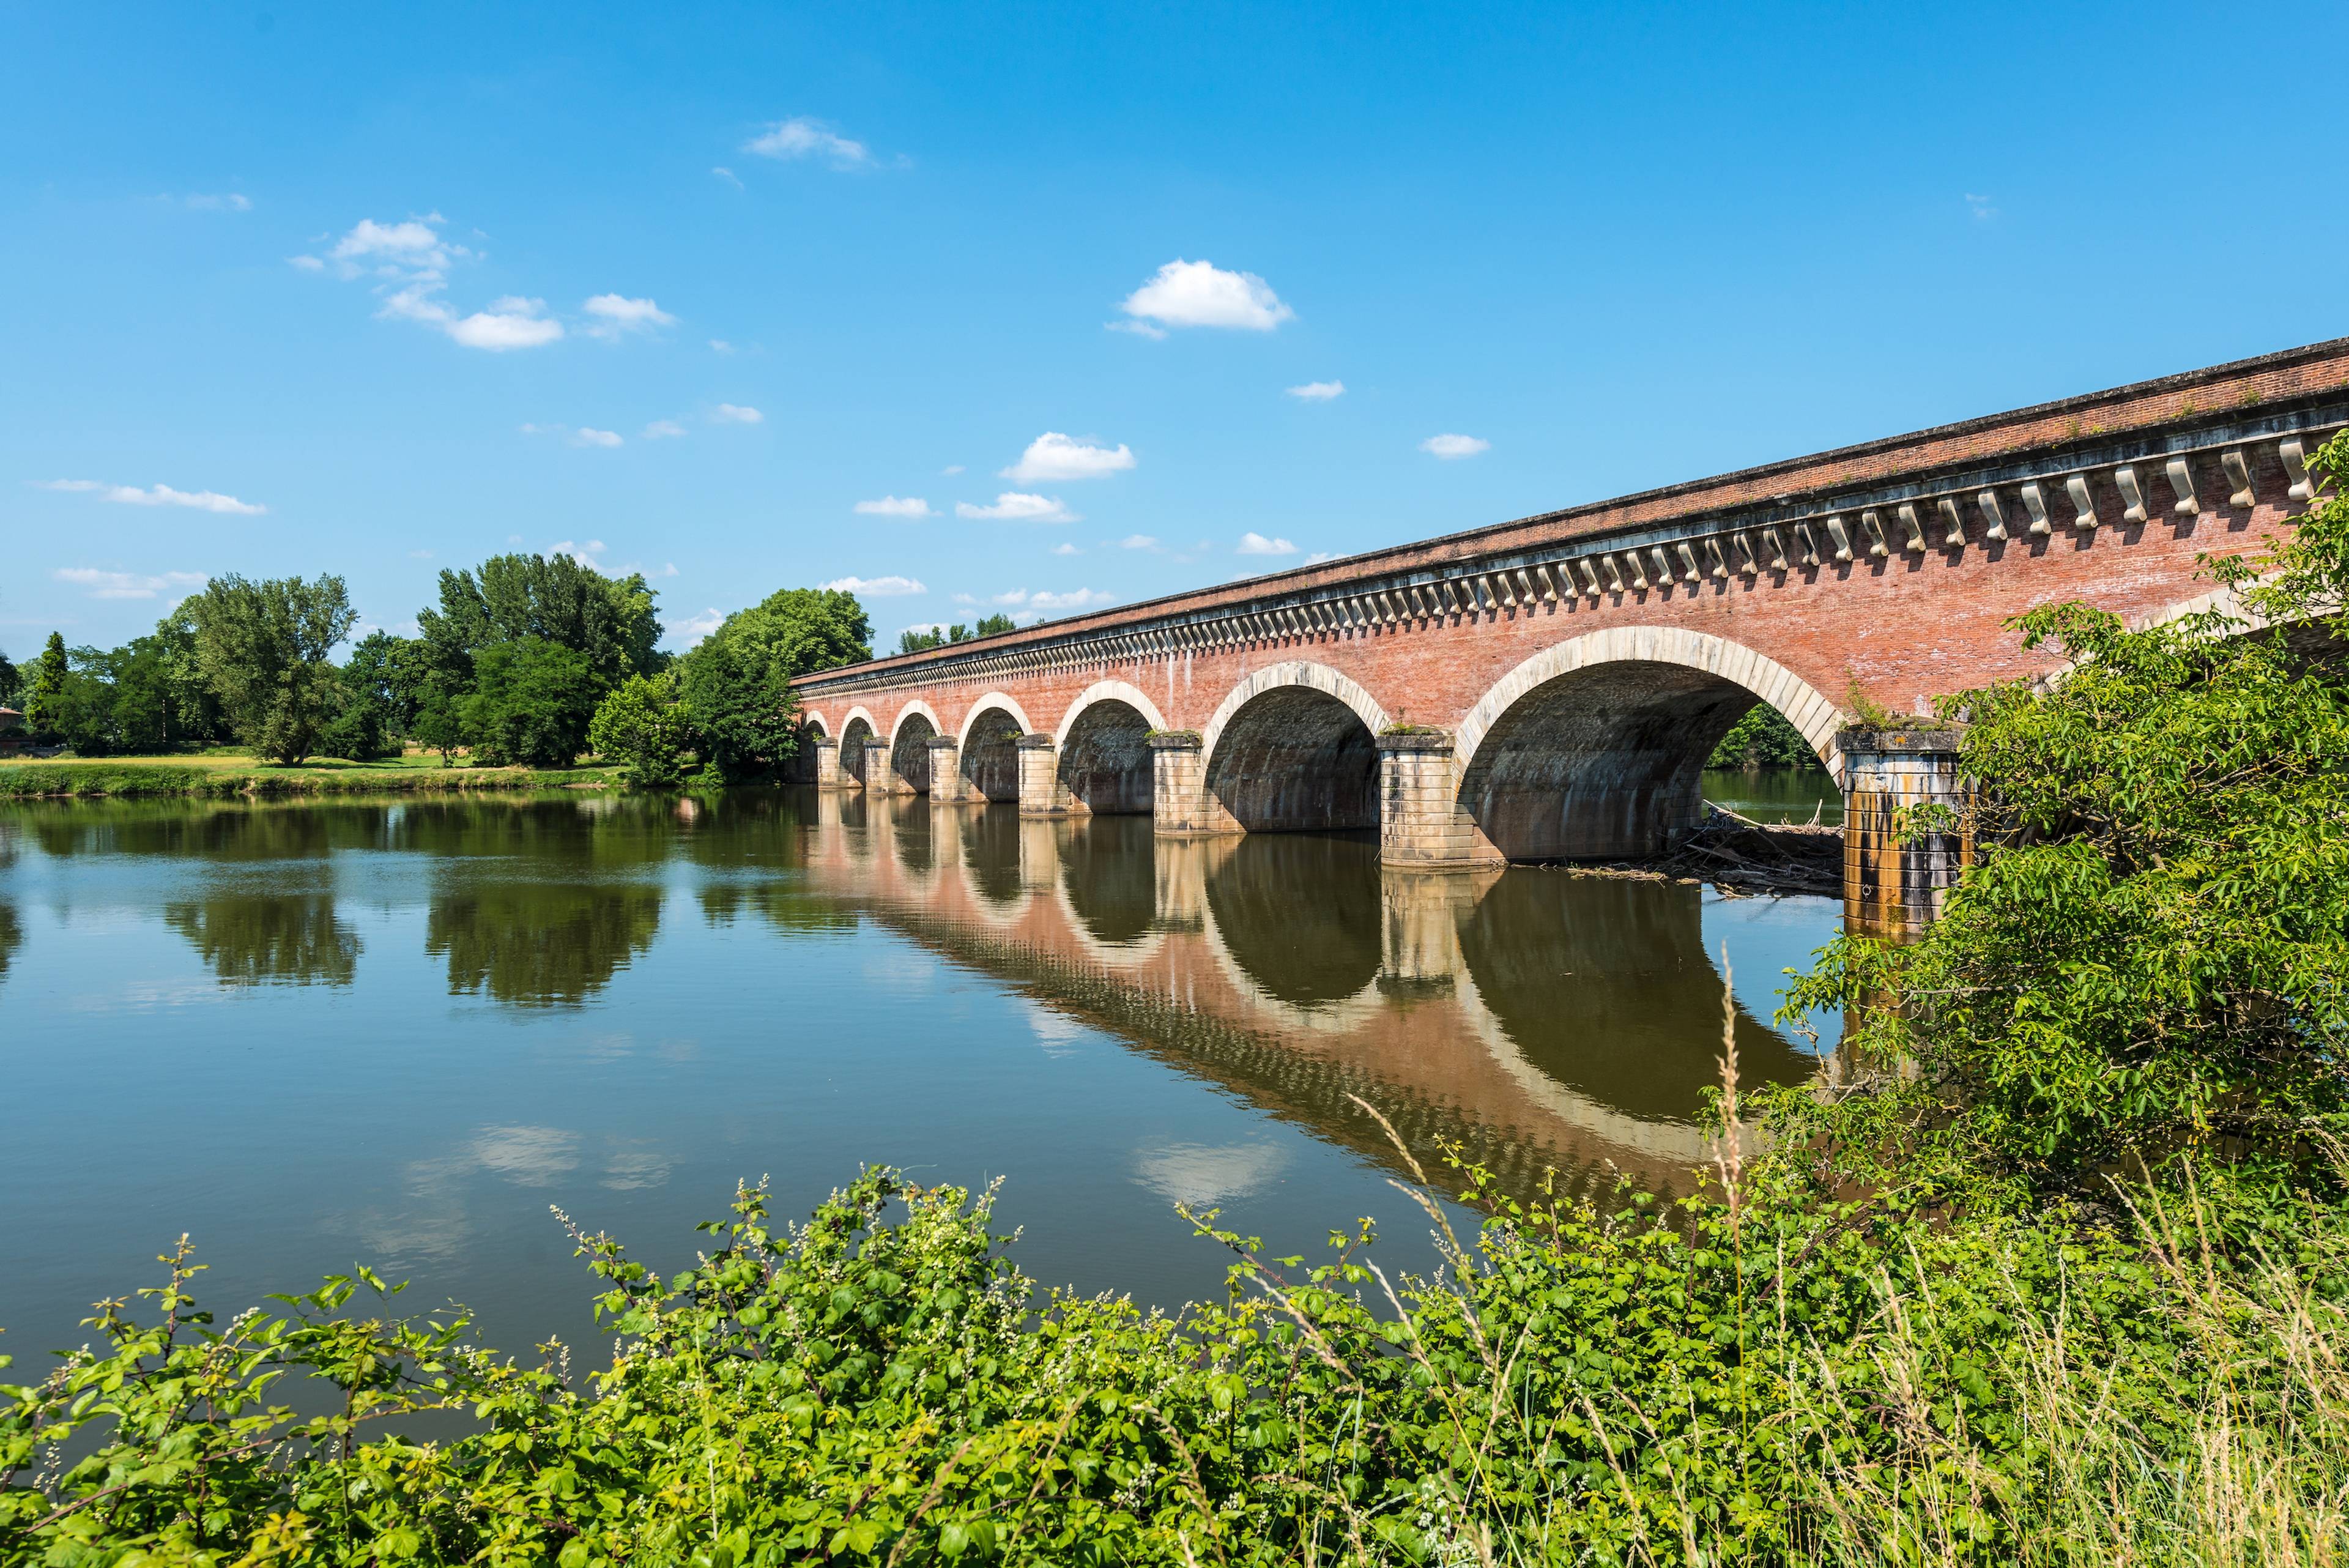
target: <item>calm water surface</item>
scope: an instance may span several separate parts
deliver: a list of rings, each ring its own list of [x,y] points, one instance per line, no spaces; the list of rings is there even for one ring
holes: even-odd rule
[[[1813,1068],[1808,1045],[1769,1026],[1780,975],[1828,938],[1838,913],[1826,899],[1726,899],[1692,887],[1523,868],[1470,878],[1381,876],[1371,844],[1346,836],[1154,842],[1146,817],[1023,824],[1011,810],[751,792],[712,802],[605,798],[274,805],[39,803],[0,810],[0,1313],[19,1368],[82,1338],[88,1302],[151,1282],[153,1255],[189,1231],[211,1266],[201,1293],[226,1309],[363,1260],[413,1282],[410,1303],[468,1302],[499,1346],[589,1334],[589,1282],[547,1210],[553,1202],[665,1268],[690,1259],[694,1221],[720,1214],[738,1178],[771,1176],[779,1213],[795,1215],[870,1161],[964,1185],[1006,1178],[1000,1218],[1026,1231],[1015,1254],[1040,1279],[1170,1303],[1220,1290],[1226,1258],[1192,1237],[1174,1203],[1211,1204],[1281,1251],[1308,1249],[1358,1214],[1381,1217],[1392,1262],[1422,1262],[1424,1222],[1386,1183],[1399,1161],[1349,1094],[1378,1106],[1427,1158],[1448,1138],[1529,1190],[1543,1178],[1680,1188],[1702,1148],[1691,1125],[1721,1038],[1723,949],[1733,965],[1746,1074],[1792,1081]]]

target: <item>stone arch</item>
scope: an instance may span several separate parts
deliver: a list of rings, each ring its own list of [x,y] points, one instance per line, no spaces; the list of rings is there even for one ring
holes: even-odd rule
[[[957,764],[976,794],[989,802],[1014,802],[1018,799],[1019,777],[1016,736],[1029,732],[1031,726],[1019,702],[1000,691],[990,691],[968,705],[958,736]]]
[[[1698,818],[1702,764],[1723,736],[1758,700],[1784,712],[1840,782],[1843,762],[1834,742],[1842,713],[1798,676],[1761,654],[1717,637],[1672,628],[1636,627],[1608,629],[1568,640],[1529,658],[1494,685],[1470,712],[1455,734],[1460,804],[1497,850],[1515,860],[1637,857],[1659,853]]]
[[[866,777],[864,757],[868,742],[880,732],[868,710],[860,705],[852,708],[843,720],[839,738],[839,765],[843,778],[854,777],[864,781],[869,786],[873,781]]]
[[[1055,734],[1058,778],[1073,804],[1096,814],[1148,814],[1154,805],[1153,762],[1147,736],[1166,725],[1157,707],[1145,693],[1123,680],[1104,680],[1091,686],[1070,704]]]
[[[939,732],[933,711],[927,703],[916,699],[902,710],[891,739],[891,764],[897,775],[917,794],[927,795],[931,792],[931,741]]]
[[[969,704],[957,736],[958,743],[966,747],[969,745],[973,728],[988,709],[1001,710],[1016,722],[1019,732],[1022,734],[1031,732],[1033,728],[1022,706],[1017,700],[999,691],[990,691]]]
[[[823,738],[833,738],[833,732],[831,723],[820,711],[810,711],[803,714],[802,722],[802,727],[815,735]]]
[[[948,732],[947,727],[935,710],[926,700],[917,697],[909,700],[900,708],[892,733],[903,732],[908,716],[918,715],[928,722],[932,733],[940,734]]]
[[[1375,827],[1379,824],[1377,735],[1389,725],[1388,714],[1361,686],[1332,669],[1307,660],[1288,660],[1268,666],[1242,680],[1220,705],[1202,735],[1206,790],[1215,805],[1243,831],[1307,831]]]
[[[1162,730],[1167,727],[1157,707],[1146,694],[1128,682],[1114,680],[1095,682],[1072,701],[1064,713],[1054,737],[1056,746],[1064,746],[1081,715],[1087,708],[1106,701],[1121,701],[1140,714],[1153,730]]]

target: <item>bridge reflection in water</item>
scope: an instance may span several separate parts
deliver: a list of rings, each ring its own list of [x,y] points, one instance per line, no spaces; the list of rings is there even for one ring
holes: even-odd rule
[[[1508,1189],[1530,1194],[1554,1169],[1562,1188],[1604,1188],[1622,1174],[1654,1190],[1684,1190],[1709,1153],[1696,1125],[1705,1088],[1718,1082],[1723,981],[1703,938],[1707,897],[1700,887],[1526,867],[1434,875],[1381,867],[1374,835],[1267,836],[1193,839],[1155,838],[1146,817],[1021,818],[1009,805],[935,805],[920,797],[823,793],[805,796],[807,892],[845,907],[1323,1137],[1391,1166],[1400,1163],[1384,1136],[1348,1096],[1378,1106],[1432,1171],[1448,1142],[1495,1170]],[[1813,898],[1767,909],[1768,952],[1757,935],[1740,992],[1763,999],[1834,927],[1833,902]],[[1819,1059],[1740,1003],[1733,1019],[1745,1081],[1796,1082],[1814,1073]]]

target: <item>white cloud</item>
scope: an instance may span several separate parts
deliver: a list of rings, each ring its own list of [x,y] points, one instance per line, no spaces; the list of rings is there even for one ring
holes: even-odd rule
[[[660,420],[648,423],[641,432],[641,440],[657,440],[682,438],[688,433],[684,426],[673,421]]]
[[[1253,531],[1244,533],[1236,548],[1236,554],[1261,556],[1284,556],[1297,553],[1297,546],[1286,538],[1269,537]]]
[[[959,605],[969,606],[976,606],[979,601],[973,596],[967,593],[958,592],[950,596],[952,602]]]
[[[1081,588],[1063,593],[1040,591],[1029,597],[1027,603],[1030,610],[1051,611],[1081,608],[1114,602],[1115,596],[1108,592]]]
[[[761,410],[753,407],[719,403],[710,416],[715,422],[727,423],[757,424],[763,421],[764,416]]]
[[[484,309],[463,315],[441,297],[450,267],[458,261],[474,258],[475,253],[443,237],[438,227],[446,221],[437,213],[388,223],[364,218],[339,238],[324,254],[289,258],[295,266],[311,271],[331,270],[345,279],[375,276],[383,302],[379,317],[409,320],[439,330],[460,345],[493,352],[543,346],[565,336],[564,323],[547,314],[543,300],[513,295],[494,300]]]
[[[1059,556],[1071,556],[1083,554],[1082,550],[1071,543],[1063,541],[1053,547],[1050,553]]]
[[[225,514],[257,515],[267,512],[264,505],[247,503],[233,496],[209,491],[184,492],[159,483],[146,489],[85,480],[60,480],[36,483],[38,487],[61,492],[97,493],[104,501],[138,505],[182,507]]]
[[[1144,321],[1128,319],[1104,323],[1105,329],[1141,337],[1154,341],[1163,341],[1169,336],[1164,329]]]
[[[1313,381],[1286,389],[1286,395],[1306,401],[1328,401],[1341,396],[1346,389],[1342,380]]]
[[[168,572],[158,575],[133,574],[88,568],[59,568],[52,574],[56,580],[86,587],[92,597],[101,599],[154,599],[166,591],[191,592],[207,580],[204,573]]]
[[[591,427],[572,428],[563,424],[527,422],[519,427],[522,433],[559,437],[574,447],[615,448],[623,444],[623,439],[617,432]]]
[[[1030,493],[1007,492],[999,493],[992,505],[981,506],[968,503],[957,503],[956,514],[964,518],[1065,523],[1081,520],[1077,514],[1069,512],[1059,499]]]
[[[905,632],[926,633],[944,633],[947,628],[947,623],[932,621],[934,622],[914,623],[900,628],[902,634]]]
[[[896,574],[870,579],[852,576],[833,580],[820,585],[826,591],[841,591],[878,597],[915,596],[928,593],[927,587],[916,579]]]
[[[901,498],[892,494],[874,500],[856,501],[853,509],[856,514],[903,518],[924,518],[937,515],[924,498]]]
[[[439,220],[436,214],[422,220],[411,219],[388,224],[364,218],[337,241],[326,256],[347,278],[360,275],[370,267],[394,275],[444,274],[454,260],[472,254],[467,248],[445,241],[434,225]]]
[[[1196,262],[1179,259],[1163,265],[1154,277],[1124,300],[1120,308],[1137,322],[1154,322],[1164,327],[1207,327],[1269,331],[1295,315],[1261,277],[1249,273],[1225,271],[1204,260]]]
[[[737,190],[745,189],[743,182],[730,169],[722,166],[713,166],[710,171],[713,176],[722,180]]]
[[[1491,442],[1482,439],[1456,433],[1440,433],[1420,443],[1420,449],[1442,460],[1457,460],[1477,455],[1489,450]]]
[[[1113,449],[1054,431],[1047,431],[1032,441],[1016,464],[999,472],[1000,477],[1026,483],[1054,483],[1092,478],[1134,468],[1135,460],[1128,446],[1122,443]]]
[[[429,560],[434,557],[434,552],[428,548],[418,548],[409,552],[411,558]]]
[[[1081,588],[1065,592],[1013,590],[993,596],[992,603],[1005,607],[1025,607],[1029,611],[1040,612],[1081,608],[1114,602],[1115,596],[1108,592],[1088,588]]]
[[[494,299],[487,308],[461,317],[436,295],[440,286],[437,281],[417,282],[388,296],[378,314],[382,317],[409,319],[436,327],[461,345],[494,352],[543,346],[564,336],[563,323],[546,316],[543,300],[512,296]]]
[[[181,199],[184,205],[191,210],[201,211],[244,212],[252,210],[253,204],[249,198],[239,192],[220,193],[191,193]]]
[[[578,565],[600,569],[600,564],[595,557],[605,552],[607,546],[602,540],[592,539],[580,545],[570,540],[560,541],[552,547],[552,554],[557,556],[570,556]]]
[[[714,338],[709,340],[709,346],[712,350],[721,355],[731,355],[736,352],[735,347],[726,340]]]
[[[795,117],[771,124],[745,143],[740,150],[754,155],[781,160],[823,158],[840,170],[870,167],[874,161],[866,145],[839,134],[810,117]]]
[[[965,472],[965,464],[956,463],[948,465],[941,471],[943,475],[949,476],[957,475]]]
[[[1993,205],[1992,197],[1986,194],[1966,193],[1964,198],[1973,217],[1977,220],[1986,221],[1998,215],[1998,209]]]
[[[665,621],[665,629],[669,637],[682,639],[688,648],[717,630],[725,618],[725,613],[712,607],[696,614]]]
[[[591,336],[610,339],[632,331],[648,331],[657,327],[673,326],[678,318],[659,307],[652,298],[630,298],[612,292],[589,297],[583,307],[595,320],[586,329]]]
[[[1323,563],[1337,558],[1334,552],[1325,551],[1315,551],[1306,556],[1302,564],[1308,566]]]
[[[1156,551],[1161,547],[1157,537],[1137,533],[1120,541],[1121,547],[1129,550],[1143,550]]]

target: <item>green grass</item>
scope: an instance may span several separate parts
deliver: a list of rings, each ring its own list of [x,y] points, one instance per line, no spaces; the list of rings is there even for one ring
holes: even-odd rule
[[[261,761],[244,752],[215,750],[197,753],[137,758],[0,760],[0,798],[94,796],[231,796],[412,793],[616,787],[622,780],[619,768],[592,764],[564,769],[446,766],[436,753],[413,753],[366,763],[320,757],[292,767]]]

